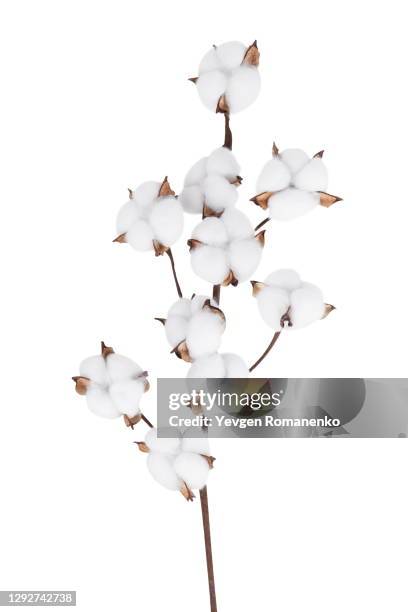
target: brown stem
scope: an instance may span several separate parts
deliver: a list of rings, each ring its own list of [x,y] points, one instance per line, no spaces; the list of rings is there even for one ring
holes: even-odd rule
[[[230,150],[232,150],[232,133],[230,127],[230,116],[228,112],[224,112],[225,124],[225,134],[224,145],[222,145]]]
[[[143,421],[151,428],[153,428],[154,427],[152,423],[147,418],[143,413],[141,416]]]
[[[209,514],[207,486],[200,490],[200,496],[202,515],[205,545],[207,566],[210,601],[211,612],[217,612],[217,608],[213,562],[212,554],[211,535]]]
[[[174,279],[176,286],[177,291],[179,298],[182,298],[183,296],[180,285],[178,281],[177,274],[176,274],[174,258],[171,249],[168,249],[166,252],[170,260]]]
[[[276,331],[270,343],[267,348],[264,352],[258,359],[249,369],[251,373],[263,360],[266,357],[277,341],[281,333],[279,330],[277,333]]]
[[[255,227],[255,232],[265,225],[270,219],[270,217],[268,217],[265,219]]]
[[[220,299],[221,285],[214,285],[213,288],[213,298],[215,302],[219,305],[220,303]]]

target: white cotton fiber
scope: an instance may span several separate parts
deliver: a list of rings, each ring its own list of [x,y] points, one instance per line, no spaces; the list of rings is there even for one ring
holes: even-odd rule
[[[112,399],[106,390],[91,384],[87,390],[86,397],[88,407],[92,412],[98,416],[106,418],[115,418],[119,417],[121,413],[117,409]]]
[[[292,291],[301,287],[302,283],[301,279],[299,275],[296,271],[289,269],[282,269],[273,272],[264,280],[266,285],[273,286]]]
[[[315,193],[292,188],[288,188],[271,196],[268,201],[270,218],[275,220],[286,221],[294,219],[307,213],[314,209],[319,203],[319,196]]]
[[[325,307],[321,290],[314,285],[307,283],[303,283],[303,285],[298,289],[292,292],[290,299],[291,301],[290,317],[294,328],[299,328],[304,327],[320,319],[323,315]]]
[[[110,381],[115,382],[124,380],[140,376],[142,373],[142,368],[132,360],[122,355],[112,353],[106,357],[106,366]]]
[[[170,246],[175,243],[182,234],[183,226],[183,212],[181,206],[173,196],[159,198],[152,207],[149,219],[150,225],[154,233],[155,239],[159,241],[162,245]]]
[[[223,248],[203,245],[192,249],[191,254],[191,264],[194,272],[202,279],[213,284],[222,284],[229,273],[229,268],[227,254]]]
[[[257,294],[257,301],[260,314],[268,326],[277,331],[281,329],[281,318],[287,311],[290,305],[289,297],[289,293],[283,289],[275,287],[265,287]]]
[[[206,459],[195,453],[187,452],[181,452],[176,458],[174,462],[174,469],[181,480],[185,482],[190,489],[200,489],[204,487],[207,481],[210,468]]]
[[[109,386],[109,393],[119,413],[132,417],[140,413],[139,404],[144,392],[144,382],[140,377],[139,379],[131,380],[130,379],[116,382]]]
[[[254,67],[250,66],[240,66],[233,71],[228,81],[226,92],[226,97],[231,113],[239,112],[243,110],[253,103],[259,94],[260,88],[260,78],[258,70]]]
[[[291,174],[287,165],[278,158],[274,157],[266,163],[259,176],[257,183],[257,193],[268,192],[268,191],[273,192],[287,188],[289,186],[291,179]]]
[[[126,240],[135,250],[140,251],[147,251],[153,249],[153,245],[154,235],[152,230],[147,222],[142,220],[134,222],[126,234]]]
[[[209,299],[208,296],[200,295],[195,295],[191,300],[190,304],[191,306],[191,313],[194,314],[202,309],[206,301]],[[213,299],[210,299],[210,304],[213,306],[217,306]]]
[[[203,182],[203,187],[206,204],[213,210],[217,212],[221,212],[226,208],[233,206],[236,202],[238,198],[238,193],[236,187],[230,183],[228,179],[216,174],[208,175]]]
[[[210,448],[208,438],[200,429],[200,437],[189,437],[190,432],[198,434],[197,428],[189,428],[184,434],[181,441],[181,452],[190,452],[210,456]]]
[[[197,379],[216,378],[225,378],[226,371],[223,359],[220,354],[214,354],[195,360],[187,374],[187,378]]]
[[[184,317],[173,315],[167,318],[165,325],[165,330],[167,339],[171,347],[174,348],[181,342],[185,340],[186,337],[188,320]]]
[[[288,167],[292,175],[296,174],[309,161],[309,157],[303,150],[294,148],[284,150],[279,154],[280,158]]]
[[[207,173],[207,158],[203,157],[191,167],[186,176],[184,181],[184,185],[187,186],[196,185],[200,183],[205,177]]]
[[[180,193],[179,200],[185,212],[193,214],[201,213],[203,209],[205,203],[203,190],[200,186],[196,185],[192,185],[184,188]]]
[[[215,112],[218,104],[219,99],[223,94],[226,88],[227,79],[224,73],[215,69],[214,71],[203,73],[198,79],[196,83],[197,90],[201,100],[208,109]]]
[[[205,54],[200,63],[199,68],[199,73],[200,75],[204,73],[210,71],[222,69],[220,61],[218,57],[216,49],[213,47]]]
[[[262,254],[262,248],[258,241],[254,238],[250,238],[248,239],[235,241],[230,244],[229,249],[229,255],[230,267],[238,281],[242,282],[249,279],[259,264]]]
[[[221,219],[214,217],[208,217],[199,223],[194,229],[192,233],[192,238],[211,246],[221,246],[227,243],[228,237],[225,227]]]
[[[218,58],[223,70],[229,71],[241,65],[245,55],[247,47],[241,42],[235,41],[230,42],[224,43],[216,47],[216,54]]]
[[[158,196],[161,185],[161,183],[154,181],[148,181],[143,183],[135,189],[131,191],[133,191],[133,199],[139,206],[143,208],[148,206],[152,204],[153,200],[157,198]]]
[[[313,158],[294,176],[294,186],[299,189],[311,191],[326,191],[328,186],[328,175],[326,167],[321,158]]]
[[[191,314],[191,309],[192,301],[186,298],[181,298],[175,302],[170,308],[166,317],[170,317],[174,315],[189,318]]]
[[[126,233],[133,223],[137,221],[142,213],[140,208],[134,200],[130,200],[122,206],[118,213],[117,218],[116,228],[119,235]]]
[[[180,449],[180,439],[175,437],[167,438],[157,437],[157,428],[151,428],[148,432],[145,437],[145,442],[151,452],[156,452],[168,454],[173,455],[177,454]]]
[[[173,467],[174,459],[171,455],[164,454],[162,453],[152,452],[148,454],[147,461],[147,466],[150,473],[157,482],[166,488],[172,490],[178,490],[181,488],[182,484]]]
[[[96,355],[98,356],[93,356],[86,359],[81,362],[79,370],[80,370],[80,376],[88,378],[94,382],[103,386],[107,385],[109,382],[105,359],[100,355]]]
[[[186,340],[190,355],[194,359],[217,352],[221,342],[221,337],[224,330],[224,324],[221,318],[217,315],[207,310],[201,310],[192,317],[189,323],[187,331]]]
[[[218,174],[234,181],[240,172],[240,167],[235,157],[229,149],[225,147],[220,147],[211,153],[206,162],[206,170],[207,174]]]
[[[240,356],[232,353],[226,353],[221,355],[226,369],[225,378],[245,378],[249,377],[249,371],[248,367]]]
[[[252,237],[254,233],[250,222],[247,216],[243,213],[235,208],[232,208],[225,210],[221,218],[227,233],[229,241]]]

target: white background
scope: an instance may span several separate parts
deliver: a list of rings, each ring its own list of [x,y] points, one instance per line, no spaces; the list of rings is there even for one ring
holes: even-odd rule
[[[77,589],[79,611],[208,611],[208,601],[199,503],[190,504],[152,482],[132,441],[144,435],[144,426],[132,433],[119,421],[106,421],[89,414],[84,400],[74,394],[72,380],[81,359],[96,352],[101,338],[156,376],[184,376],[187,365],[171,356],[156,316],[164,316],[176,296],[167,259],[134,252],[129,246],[113,244],[116,211],[126,199],[127,187],[168,174],[177,192],[190,165],[223,142],[223,120],[205,110],[187,77],[196,75],[199,59],[212,44],[237,39],[250,43],[257,37],[261,53],[262,93],[255,105],[232,118],[234,149],[244,176],[239,206],[258,224],[263,212],[249,203],[260,167],[269,159],[273,139],[282,148],[299,145],[311,154],[323,148],[330,175],[329,191],[344,197],[344,202],[289,223],[269,226],[263,261],[255,277],[260,281],[276,267],[295,267],[305,279],[321,286],[327,300],[339,308],[325,321],[282,338],[257,373],[266,376],[406,376],[407,307],[406,72],[406,36],[403,2],[259,2],[167,2],[2,0],[0,20],[1,86],[0,149],[2,300],[1,360],[3,373],[0,442],[0,589]],[[406,611],[407,483],[407,449],[406,440],[214,441],[212,452],[218,458],[209,487],[220,612],[248,610],[289,612]],[[222,304],[229,320],[222,350],[239,352],[250,364],[264,350],[271,334],[258,315],[249,284],[223,290]],[[210,290],[192,275],[184,239],[173,248],[185,294]],[[155,409],[154,392],[144,398],[144,410],[153,420]],[[187,218],[185,239],[197,219]]]

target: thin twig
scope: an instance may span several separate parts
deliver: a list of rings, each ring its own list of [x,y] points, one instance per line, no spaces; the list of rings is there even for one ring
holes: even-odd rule
[[[143,421],[151,428],[153,428],[154,427],[152,423],[147,418],[143,413],[141,416]]]
[[[207,566],[210,601],[211,612],[217,612],[217,608],[213,562],[212,554],[211,535],[209,514],[208,499],[207,486],[200,490],[200,496],[202,515],[205,545]]]
[[[232,150],[232,133],[230,127],[230,116],[228,112],[224,113],[225,123],[225,130],[224,147],[229,148],[227,149]]]
[[[277,333],[276,331],[270,343],[267,348],[264,352],[259,358],[249,369],[251,373],[263,360],[266,357],[277,341],[281,333],[279,330]]]
[[[174,258],[171,249],[168,249],[166,252],[170,260],[174,279],[176,286],[177,291],[179,298],[182,298],[183,296],[180,285],[178,281],[177,274],[176,274]]]
[[[266,224],[270,219],[270,217],[268,217],[265,219],[255,227],[255,232]]]
[[[215,302],[219,305],[220,303],[220,299],[221,285],[214,285],[213,288],[213,298]]]

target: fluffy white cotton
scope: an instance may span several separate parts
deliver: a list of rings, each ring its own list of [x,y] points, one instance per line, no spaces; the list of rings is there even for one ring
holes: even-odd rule
[[[215,112],[221,96],[224,94],[231,113],[238,112],[249,106],[256,98],[260,89],[260,79],[257,67],[243,64],[247,48],[242,42],[232,41],[220,45],[206,53],[199,66],[199,77],[196,84],[200,98],[207,108]]]
[[[152,452],[148,454],[147,461],[147,467],[153,478],[161,485],[170,490],[180,490],[183,483],[178,476],[174,468],[174,456],[156,452]]]
[[[134,200],[130,200],[124,204],[119,211],[117,218],[117,222],[116,226],[118,234],[120,235],[127,232],[132,225],[139,219],[142,213],[142,209],[138,206]]]
[[[133,190],[132,189],[133,195],[132,201],[142,208],[149,207],[153,201],[157,198],[161,185],[161,183],[154,181],[146,181]]]
[[[174,468],[176,473],[181,480],[185,482],[190,489],[201,489],[206,485],[210,468],[206,459],[198,454],[190,452],[181,452],[176,458],[174,462]]]
[[[208,217],[198,224],[194,229],[192,233],[192,238],[212,246],[223,246],[228,240],[228,235],[224,224],[221,219],[214,217]]]
[[[319,198],[318,194],[293,188],[289,188],[276,193],[270,197],[268,202],[269,208],[269,214],[272,219],[283,221],[288,221],[294,219],[307,213],[314,209],[319,203]]]
[[[213,175],[208,175],[203,183],[203,191],[206,204],[213,210],[217,212],[221,212],[226,208],[232,207],[236,202],[238,198],[238,193],[236,187],[230,183],[227,179],[221,176],[215,174]]]
[[[253,236],[254,232],[248,217],[244,213],[234,208],[232,209],[227,209],[222,216],[222,222],[227,233],[227,236],[230,241],[243,239]]]
[[[249,238],[244,240],[233,241],[230,245],[229,250],[229,257],[230,267],[238,281],[241,282],[248,280],[255,271],[259,264],[262,254],[262,248],[258,241],[254,238]]]
[[[293,148],[294,149],[286,149],[279,153],[280,159],[285,163],[289,170],[292,176],[293,176],[303,168],[309,160],[309,156],[302,150]]]
[[[167,339],[170,345],[174,348],[183,341],[186,337],[187,332],[188,320],[184,317],[173,315],[168,317],[165,324],[165,330]]]
[[[226,93],[227,102],[231,113],[239,112],[245,109],[253,103],[259,95],[261,83],[259,73],[256,67],[248,66],[241,66],[232,72],[227,84]]]
[[[276,157],[274,157],[266,163],[257,181],[257,192],[260,193],[268,191],[272,192],[279,191],[288,187],[291,181],[291,173],[287,165],[280,159]]]
[[[191,313],[194,314],[202,309],[205,304],[208,300],[208,296],[200,295],[196,295],[191,299],[190,303]],[[216,307],[217,307],[217,303],[215,302],[213,298],[211,298],[210,301],[210,305]]]
[[[167,438],[157,437],[157,428],[151,428],[148,432],[145,437],[145,442],[148,447],[152,452],[156,452],[168,454],[175,455],[179,452],[180,448],[180,439],[175,437]]]
[[[116,407],[108,392],[96,385],[91,384],[86,393],[86,399],[89,410],[98,416],[105,418],[118,418],[121,414]]]
[[[207,165],[208,159],[207,157],[203,157],[191,167],[186,176],[184,182],[184,186],[198,185],[203,181],[207,174]]]
[[[185,212],[193,214],[202,214],[203,208],[205,201],[205,197],[203,189],[197,185],[191,185],[186,187],[181,191],[179,199],[182,205]]]
[[[135,250],[140,251],[147,251],[153,249],[153,241],[155,237],[154,232],[146,221],[142,220],[138,220],[130,226],[129,230],[126,233],[126,239],[127,243],[131,245]]]
[[[229,274],[229,264],[227,252],[223,248],[203,245],[191,250],[191,263],[193,270],[197,276],[210,283],[215,284],[222,284],[224,280]]]
[[[244,361],[241,357],[235,354],[230,353],[226,353],[221,356],[223,360],[225,369],[225,378],[245,378],[249,377],[249,371],[248,367]]]
[[[102,385],[108,384],[108,376],[107,372],[105,359],[100,355],[96,355],[98,356],[93,356],[86,359],[81,362],[79,370],[82,377],[88,378],[97,384]]]
[[[225,327],[221,317],[207,310],[202,310],[201,312],[197,312],[190,320],[187,331],[186,340],[190,355],[193,359],[216,352],[221,344],[221,338]]]
[[[144,385],[144,380],[140,379],[134,380],[123,380],[119,382],[112,383],[109,388],[109,394],[111,397],[120,414],[125,414],[130,417],[137,415],[140,411],[139,407],[142,396],[145,390]]]
[[[214,174],[220,175],[234,181],[240,172],[240,167],[233,153],[227,147],[220,147],[213,151],[206,160],[205,174],[209,175]],[[201,180],[205,177],[203,176],[198,180]]]
[[[188,318],[191,314],[191,303],[192,301],[186,298],[180,298],[171,306],[167,314],[168,317],[175,315]]]
[[[260,313],[265,322],[273,329],[277,331],[282,329],[281,318],[284,314],[289,321],[284,322],[284,328],[290,330],[304,327],[322,318],[325,311],[325,305],[321,290],[314,285],[302,281],[297,273],[292,270],[279,270],[266,277],[265,285],[257,294],[257,302]]]
[[[174,197],[170,196],[160,198],[153,204],[149,219],[150,225],[154,233],[156,239],[162,244],[169,246],[175,243],[181,235],[183,228],[183,214],[182,207]]]
[[[328,174],[327,169],[321,158],[313,158],[305,164],[294,177],[294,186],[299,189],[313,191],[323,191],[327,190],[328,184]]]
[[[210,456],[210,451],[209,442],[207,437],[202,437],[200,434],[200,437],[188,437],[190,431],[197,431],[193,428],[185,432],[181,441],[181,448],[182,452],[195,453]]]
[[[219,378],[224,378],[226,373],[225,365],[222,356],[218,354],[214,354],[195,360],[188,372],[187,377],[194,379]]]
[[[122,355],[114,353],[112,353],[106,357],[105,362],[106,368],[110,381],[117,382],[137,377],[139,377],[143,372],[140,366],[128,358]]]

